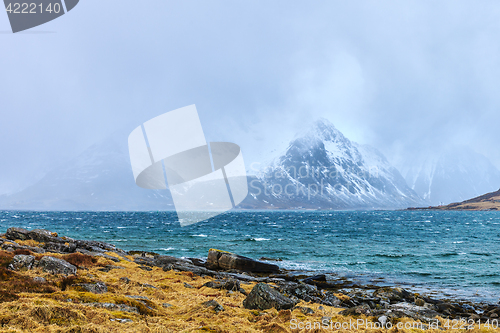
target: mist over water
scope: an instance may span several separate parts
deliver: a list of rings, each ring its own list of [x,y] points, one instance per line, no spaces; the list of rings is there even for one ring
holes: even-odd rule
[[[161,254],[190,257],[206,257],[210,248],[217,248],[258,259],[263,256],[283,259],[278,264],[283,268],[334,273],[331,277],[343,277],[379,285],[396,283],[413,290],[429,292],[436,291],[445,296],[496,302],[500,291],[500,214],[495,212],[415,211],[252,211],[230,212],[188,227],[181,228],[174,212],[38,212],[4,211],[0,213],[0,231],[4,232],[10,225],[29,229],[44,228],[74,238],[106,241],[126,250],[152,251]]]

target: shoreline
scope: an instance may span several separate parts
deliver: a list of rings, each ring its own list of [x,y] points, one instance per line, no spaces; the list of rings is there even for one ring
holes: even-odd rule
[[[166,275],[152,282],[176,278],[172,276],[187,276],[205,284],[195,287],[185,281],[184,288],[201,290],[206,287],[215,290],[225,290],[226,295],[238,297],[238,303],[226,303],[240,311],[251,311],[254,306],[260,311],[288,311],[292,314],[298,312],[313,316],[327,308],[340,318],[368,318],[373,322],[387,321],[394,323],[409,321],[420,322],[428,328],[435,322],[442,328],[446,321],[463,319],[476,324],[499,319],[500,308],[498,304],[442,299],[434,295],[420,294],[383,282],[384,286],[361,284],[357,285],[346,279],[297,270],[282,270],[270,260],[261,261],[216,249],[210,249],[205,260],[198,258],[180,258],[141,251],[124,251],[111,244],[97,241],[76,240],[42,229],[28,230],[10,227],[5,234],[0,235],[0,245],[4,259],[2,269],[21,278],[23,274],[44,274],[42,285],[56,293],[64,293],[66,289],[60,288],[61,278],[58,274],[48,273],[42,263],[45,257],[67,258],[80,257],[97,265],[67,265],[74,267],[72,273],[73,279],[64,286],[73,293],[70,303],[77,299],[77,304],[90,293],[101,294],[95,291],[105,287],[104,295],[109,293],[107,285],[131,279],[124,276],[114,280],[105,279],[106,275],[100,272],[117,274],[131,270],[148,273],[153,272],[159,276]],[[122,305],[133,306],[123,300],[111,302],[99,302],[96,297],[90,306],[107,306],[119,312],[126,312]],[[268,307],[262,299],[248,300],[256,287],[264,289],[253,294],[268,294],[282,301]],[[29,289],[18,294],[4,293],[3,297],[19,299],[30,298]],[[157,304],[145,302],[150,316],[158,308]],[[141,288],[147,285],[159,289],[149,282],[140,284]],[[142,306],[134,303],[138,312]],[[166,285],[165,289],[172,289],[172,285]]]

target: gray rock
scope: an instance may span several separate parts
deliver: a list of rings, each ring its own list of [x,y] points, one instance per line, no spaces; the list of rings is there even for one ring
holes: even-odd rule
[[[11,242],[5,242],[1,245],[2,249],[6,250],[10,248],[11,249],[20,249],[24,248],[24,247],[20,245],[13,241],[9,241]]]
[[[382,299],[379,303],[381,307],[381,308],[386,309],[388,309],[390,305],[390,303],[385,301],[382,301]]]
[[[68,246],[64,243],[46,242],[43,246],[44,249],[49,252],[62,253],[71,253],[75,252],[76,248],[76,244],[74,243],[68,243]]]
[[[147,266],[140,266],[137,268],[147,271],[152,271],[153,269],[151,267]]]
[[[62,259],[57,258],[49,256],[44,256],[39,262],[39,266],[44,270],[42,271],[48,272],[52,274],[76,275],[77,269],[75,266]]]
[[[133,295],[126,295],[125,297],[138,300],[149,300],[149,298],[145,296]]]
[[[147,288],[158,289],[158,288],[150,284],[144,283],[145,284],[140,284],[141,286]]]
[[[342,303],[339,299],[330,292],[323,292],[318,290],[316,286],[302,283],[290,282],[278,282],[278,287],[280,292],[285,295],[289,296],[293,296],[298,298],[307,302],[312,302],[326,305],[331,306],[338,306]]]
[[[82,303],[82,305],[96,307],[106,309],[110,311],[117,311],[135,313],[139,313],[138,309],[135,307],[130,306],[122,304],[106,303]]]
[[[335,307],[340,307],[342,303],[343,302],[332,293],[333,292],[327,291],[329,292],[325,292],[323,297],[320,302],[322,304]]]
[[[425,301],[424,300],[420,298],[416,298],[415,300],[415,304],[418,306],[423,306],[425,305]]]
[[[243,274],[233,273],[221,272],[217,272],[216,276],[227,278],[234,278],[240,281],[253,282],[268,282],[270,278],[264,277],[254,277],[249,275]]]
[[[40,247],[35,247],[25,246],[24,248],[31,251],[35,253],[45,253],[46,251],[46,250]]]
[[[212,271],[205,268],[186,263],[178,263],[174,264],[171,264],[173,269],[180,271],[184,271],[191,272],[194,274],[201,276],[207,275],[208,276],[212,276],[216,274],[216,273]],[[165,267],[169,265],[164,266]]]
[[[127,284],[130,283],[130,279],[127,277],[121,277],[119,280]]]
[[[172,256],[164,255],[157,255],[159,256],[155,256],[155,257],[151,262],[153,266],[162,267],[163,267],[168,264],[192,264],[192,262],[185,259],[177,258]]]
[[[42,248],[38,247],[24,246],[19,244],[14,241],[5,241],[0,243],[1,244],[1,248],[5,250],[12,251],[18,249],[24,249],[37,253],[43,253],[46,251]]]
[[[8,228],[5,234],[5,237],[10,240],[25,240],[30,239],[28,233],[30,232],[27,230],[22,228],[12,227],[10,228]]]
[[[99,281],[95,283],[76,284],[76,286],[82,287],[85,290],[96,294],[100,294],[105,293],[108,291],[107,287],[104,282]]]
[[[103,272],[108,272],[113,269],[125,269],[125,267],[112,265],[107,265],[104,267],[97,270]]]
[[[162,306],[166,308],[167,308],[174,306],[168,303],[162,303]]]
[[[434,318],[440,314],[433,310],[428,309],[428,308],[415,305],[405,302],[394,304],[389,306],[391,312],[387,314],[390,317],[407,317],[424,322],[430,322],[434,321],[433,317]]]
[[[264,273],[274,273],[279,272],[279,266],[272,264],[255,260],[250,258],[227,252],[216,250],[210,248],[206,264],[208,269],[217,270],[236,270],[249,272]]]
[[[363,305],[356,306],[339,312],[339,314],[346,316],[356,316],[363,315],[370,316],[372,313],[370,306],[366,304],[361,304]]]
[[[49,231],[50,230],[40,229],[35,229],[28,232],[28,237],[33,240],[44,243],[64,243],[67,242],[63,239],[62,239],[57,236],[57,233]]]
[[[234,279],[228,279],[226,280],[215,280],[205,283],[203,286],[215,289],[219,289],[236,291],[240,291],[241,287],[240,288],[240,283],[238,280]]]
[[[322,295],[318,290],[316,286],[314,286],[302,283],[288,282],[278,284],[280,292],[284,294],[296,296],[297,298],[305,300],[306,302],[313,301],[318,301]]]
[[[322,274],[321,275],[317,275],[309,277],[306,278],[302,280],[303,283],[312,284],[314,285],[317,282],[326,282],[326,275]]]
[[[80,240],[76,240],[75,243],[79,249],[83,249],[92,252],[114,252],[126,254],[125,253],[124,251],[119,249],[115,246],[111,244],[103,242],[98,241]]]
[[[120,259],[110,255],[103,253],[98,253],[93,256],[96,256],[103,257],[112,261],[116,262],[120,262]]]
[[[8,267],[9,269],[18,271],[19,270],[27,270],[31,269],[34,263],[35,259],[35,257],[30,255],[15,255],[12,260]]]
[[[184,283],[184,287],[191,289],[194,289],[195,287],[185,282]]]
[[[396,287],[384,287],[376,290],[373,294],[373,296],[380,298],[383,300],[389,300],[391,303],[396,302],[402,301],[410,299],[413,299],[412,295],[409,292],[402,288]]]
[[[167,265],[163,266],[163,271],[167,272],[168,271],[173,270],[173,265],[171,264],[165,264]]]
[[[147,257],[137,257],[135,258],[134,259],[134,263],[135,263],[142,266],[155,266],[155,261],[153,258]]]
[[[45,278],[41,277],[34,277],[33,280],[34,282],[39,283],[45,283],[47,282]]]
[[[222,305],[221,305],[217,302],[215,300],[212,300],[202,303],[202,305],[208,308],[211,308],[217,313],[225,310]]]
[[[307,315],[308,314],[314,314],[314,310],[308,307],[302,307],[299,306],[292,308],[292,310],[296,309],[300,310],[303,314]]]
[[[202,267],[206,267],[206,260],[198,258],[187,258],[191,263],[192,264],[196,266]]]
[[[291,309],[296,303],[291,299],[283,295],[268,285],[263,283],[259,283],[254,286],[252,290],[247,297],[243,302],[243,306],[248,309],[257,309],[264,310],[269,309],[274,307],[278,310],[285,309]]]
[[[131,323],[134,322],[130,319],[125,319],[115,318],[111,318],[110,321],[114,321],[122,323]]]

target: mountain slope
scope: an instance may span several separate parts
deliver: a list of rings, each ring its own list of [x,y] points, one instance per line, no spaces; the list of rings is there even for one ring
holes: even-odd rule
[[[433,207],[421,208],[409,208],[412,210],[418,209],[441,210],[493,210],[495,211],[500,210],[500,190],[485,194],[478,197],[467,200],[460,202],[454,203],[447,205]]]
[[[98,144],[93,145],[76,158],[71,160],[50,172],[38,182],[20,192],[7,196],[0,197],[0,209],[57,210],[160,210],[173,209],[172,199],[168,190],[148,190],[140,188],[135,184],[127,151],[119,142],[127,142],[126,136],[114,139],[110,138]]]
[[[489,192],[496,190],[500,185],[500,171],[494,167],[490,161],[484,156],[473,151],[465,147],[453,147],[443,152],[427,156],[427,157],[413,163],[408,167],[402,169],[402,173],[410,187],[430,204],[434,205],[447,204],[453,202],[459,202]]]
[[[247,207],[258,207],[263,204],[268,207],[288,209],[299,208],[322,209],[365,209],[398,208],[421,204],[419,197],[407,186],[405,181],[399,173],[379,151],[367,145],[359,145],[349,140],[327,120],[321,118],[308,130],[294,139],[284,153],[273,161],[257,178],[250,181],[250,197],[243,204]]]

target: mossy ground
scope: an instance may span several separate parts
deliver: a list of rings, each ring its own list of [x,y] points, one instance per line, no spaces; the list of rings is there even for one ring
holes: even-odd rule
[[[14,272],[5,269],[15,253],[0,250],[0,332],[186,332],[318,332],[329,331],[317,328],[291,329],[290,321],[320,323],[323,316],[331,317],[333,321],[344,322],[359,319],[341,316],[337,313],[343,309],[324,306],[321,311],[318,304],[301,302],[298,306],[308,307],[314,310],[314,314],[304,315],[299,309],[278,311],[274,309],[262,311],[244,309],[242,305],[245,296],[240,293],[213,289],[201,286],[213,278],[196,276],[189,272],[164,271],[154,266],[151,271],[141,269],[138,265],[117,256],[113,253],[107,253],[120,259],[119,263],[100,257],[93,257],[82,255],[65,255],[48,253],[35,255],[38,259],[44,255],[59,257],[78,265],[78,275],[74,277],[66,277],[47,274],[36,268],[28,271]],[[112,311],[86,305],[86,303],[103,302],[128,305],[138,308],[139,313]],[[103,294],[95,294],[83,291],[73,285],[77,283],[91,283],[103,280],[108,288],[108,292]],[[212,309],[204,307],[202,303],[210,300],[215,300],[224,307],[224,311],[217,313]],[[125,269],[113,269],[108,272],[98,271],[107,265],[121,266]],[[45,277],[47,284],[34,283],[32,278],[36,276]],[[143,301],[126,297],[126,295],[145,296],[150,300]],[[398,330],[394,328],[388,332],[417,332],[422,330]],[[242,284],[243,288],[249,293],[254,284]],[[129,319],[133,322],[119,322],[114,319]],[[387,330],[375,329],[367,329],[371,332],[382,332]],[[186,288],[186,282],[196,288]],[[361,317],[371,322],[376,319]],[[121,277],[126,277],[131,281],[125,282]],[[173,305],[165,308],[164,303]],[[489,332],[483,328],[480,332]],[[344,332],[354,331],[348,329]],[[133,260],[132,255],[128,259]]]

